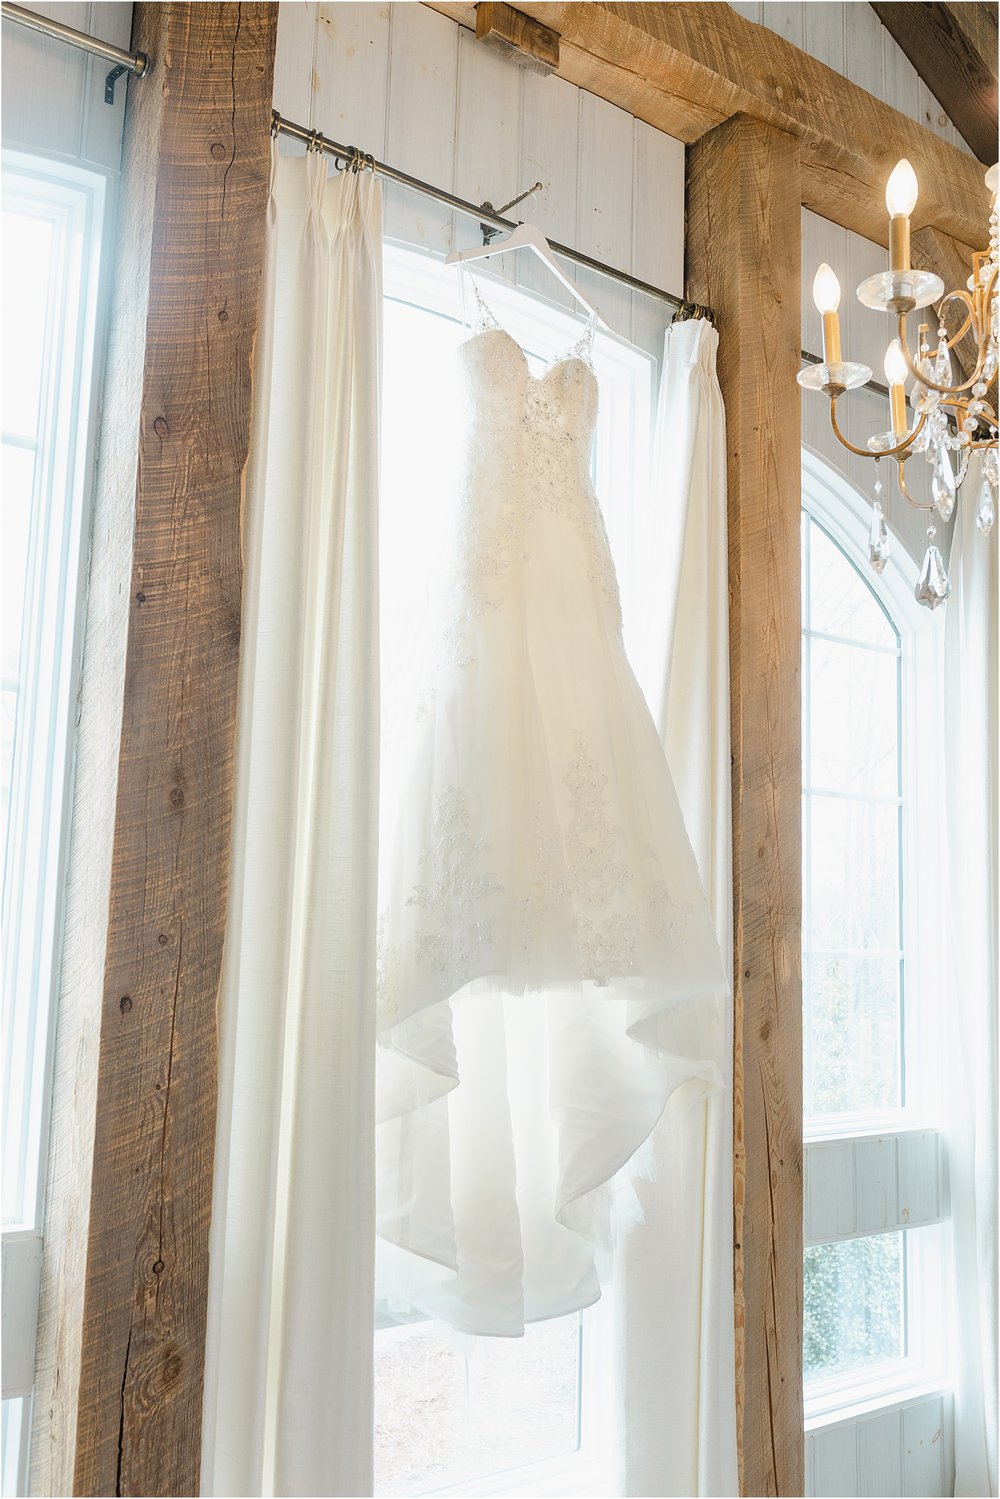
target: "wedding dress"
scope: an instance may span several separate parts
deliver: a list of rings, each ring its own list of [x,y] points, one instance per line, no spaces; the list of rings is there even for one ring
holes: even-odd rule
[[[383,849],[380,879],[377,1156],[378,1296],[390,1314],[430,1314],[465,1332],[519,1336],[526,1322],[563,1315],[596,1301],[606,1253],[635,1216],[625,1167],[646,1140],[674,1088],[721,1086],[723,963],[659,736],[624,653],[616,576],[589,470],[599,391],[589,352],[593,330],[536,379],[522,350],[480,300],[480,324],[459,348],[466,404],[460,519],[446,630],[433,683],[413,730],[410,762]]]

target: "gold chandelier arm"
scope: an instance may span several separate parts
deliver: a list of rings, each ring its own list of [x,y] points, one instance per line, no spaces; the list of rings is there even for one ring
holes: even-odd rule
[[[912,497],[907,488],[904,475],[905,458],[897,458],[897,480],[899,491],[904,500],[912,507],[917,510],[927,512],[934,509],[933,503],[921,503]]]
[[[941,394],[956,395],[971,388],[980,379],[985,357],[987,340],[983,339],[979,346],[976,367],[972,374],[964,383],[954,386],[949,386],[938,384],[916,369],[911,359],[906,343],[906,314],[901,312],[898,316],[898,337],[901,350],[909,373],[924,386]]]
[[[877,453],[858,447],[848,440],[841,431],[837,420],[836,409],[837,396],[835,395],[830,398],[831,425],[836,438],[846,448],[857,455],[870,459],[888,458],[900,454],[909,448],[921,430],[927,418],[927,412],[922,413],[916,425],[911,432],[907,433],[902,441],[895,446]]]
[[[961,300],[968,310],[965,320],[955,335],[947,340],[947,346],[949,350],[957,344],[973,326],[975,322],[975,309],[971,293],[961,289],[956,289],[945,296],[938,305],[938,315],[940,320],[942,310],[946,304],[954,300]]]

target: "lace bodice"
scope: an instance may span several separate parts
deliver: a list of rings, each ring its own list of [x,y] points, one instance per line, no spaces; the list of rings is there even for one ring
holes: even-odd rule
[[[485,312],[484,323],[459,348],[465,371],[464,451],[460,474],[461,498],[458,555],[459,598],[453,616],[453,659],[463,660],[465,624],[487,609],[502,607],[517,567],[531,564],[533,543],[539,525],[560,529],[579,544],[584,570],[611,608],[613,628],[621,633],[619,593],[604,523],[590,477],[590,462],[599,404],[598,382],[589,357],[593,323],[574,347],[535,377],[520,345]]]

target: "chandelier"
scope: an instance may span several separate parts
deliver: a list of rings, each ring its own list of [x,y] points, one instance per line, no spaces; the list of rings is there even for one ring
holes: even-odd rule
[[[998,366],[998,166],[991,167],[984,177],[991,196],[988,250],[974,254],[966,287],[946,291],[940,277],[910,265],[910,218],[917,200],[919,186],[911,164],[904,158],[894,167],[885,190],[889,222],[889,269],[864,280],[857,289],[858,299],[865,307],[897,315],[897,334],[886,351],[884,366],[889,398],[889,430],[869,437],[864,449],[846,439],[838,423],[837,401],[846,391],[867,384],[873,372],[866,366],[842,360],[839,320],[840,284],[829,264],[820,265],[813,283],[813,299],[823,321],[823,361],[800,371],[796,379],[804,389],[823,391],[829,398],[832,429],[839,442],[851,452],[875,461],[875,479],[868,553],[872,569],[881,574],[889,557],[889,536],[880,499],[882,488],[879,472],[881,459],[895,460],[899,493],[911,506],[928,512],[927,547],[914,595],[918,602],[933,610],[948,597],[952,588],[936,541],[935,515],[947,522],[951,517],[974,451],[983,450],[982,479],[975,506],[978,529],[988,535],[996,520],[998,479],[997,410],[986,396]],[[915,454],[923,454],[931,469],[931,503],[917,502],[906,485],[905,464]],[[951,349],[970,331],[976,347],[975,367],[965,380],[953,383]],[[936,342],[931,341],[929,323],[920,323],[915,355],[908,350],[907,314],[937,303]],[[949,304],[958,304],[962,324],[949,339],[943,313]],[[908,419],[906,381],[913,380],[909,399],[914,417]]]

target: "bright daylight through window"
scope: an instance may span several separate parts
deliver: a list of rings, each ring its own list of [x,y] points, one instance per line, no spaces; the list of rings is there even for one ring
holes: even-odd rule
[[[59,961],[89,520],[89,485],[93,435],[91,421],[99,263],[104,202],[104,179],[69,167],[4,153],[3,429],[2,802],[3,829],[4,1115],[3,1206],[5,1294],[4,1407],[4,1492],[24,1492],[25,1433],[31,1389],[51,1054]],[[8,1302],[20,1312],[7,1321]]]
[[[475,1493],[528,1492],[524,1486],[545,1476],[545,1492],[600,1493],[607,1458],[606,1423],[610,1288],[599,1304],[583,1313],[529,1326],[523,1339],[467,1338],[427,1321],[396,1325],[383,1311],[376,1336],[376,1494],[411,1495],[475,1483]],[[455,526],[457,456],[454,444],[441,440],[441,432],[461,409],[456,347],[465,336],[456,274],[423,257],[387,246],[383,410],[381,584],[383,781],[398,777],[406,747],[403,726],[412,719],[435,644],[434,619]],[[630,579],[640,516],[633,499],[647,487],[656,369],[648,355],[616,340],[598,338],[593,355],[602,393],[595,456],[595,478],[620,579],[628,644]],[[489,278],[490,300],[532,355],[533,373],[575,341],[581,329],[573,316]]]
[[[932,626],[893,595],[890,576],[871,584],[862,560],[866,533],[844,486],[818,481],[807,461],[802,535],[803,587],[803,923],[804,1105],[806,1148],[806,1241],[804,1271],[804,1368],[807,1420],[840,1419],[863,1397],[892,1401],[918,1382],[943,1378],[943,1274],[938,1227],[912,1227],[944,1216],[940,1185],[939,1090],[926,1083],[934,1026],[921,996],[934,990],[933,972],[922,945],[924,899],[910,852],[925,821],[933,769],[920,761],[921,736],[910,728],[916,700],[936,691]]]

